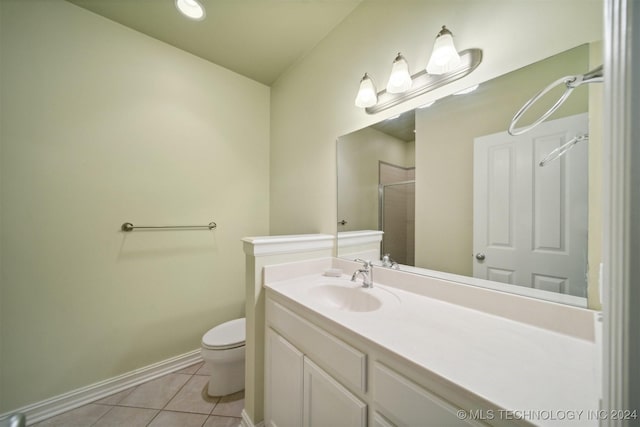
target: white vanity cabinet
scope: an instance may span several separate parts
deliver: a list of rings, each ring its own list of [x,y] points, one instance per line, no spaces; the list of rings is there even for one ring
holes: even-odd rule
[[[265,425],[274,427],[339,426],[367,427],[367,404],[342,384],[346,384],[353,389],[364,391],[365,382],[366,356],[348,344],[331,335],[272,300],[267,300],[267,328],[265,336]],[[323,369],[319,364],[328,369]]]
[[[265,383],[265,425],[276,427],[327,426],[351,426],[366,427],[366,415],[367,405],[350,392],[275,331],[269,327],[266,334],[266,360],[267,365]]]
[[[268,297],[266,301],[265,368],[265,425],[275,427],[325,426],[338,427],[392,427],[396,426],[437,427],[454,427],[487,426],[483,423],[459,417],[459,408],[414,382],[410,372],[399,373],[373,346],[369,348],[357,338],[346,335],[337,336],[320,327],[324,323],[318,319],[314,322],[287,308],[285,304]],[[357,349],[349,343],[357,343],[362,349]]]

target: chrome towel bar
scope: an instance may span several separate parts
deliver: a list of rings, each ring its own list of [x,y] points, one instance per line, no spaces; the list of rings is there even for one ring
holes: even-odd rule
[[[539,166],[543,167],[550,162],[555,160],[563,155],[575,145],[579,142],[587,140],[589,138],[588,134],[582,134],[576,136],[561,146],[555,149],[548,154],[543,160],[539,162]]]
[[[207,228],[208,230],[212,230],[217,228],[217,224],[215,222],[211,222],[207,225],[195,225],[173,226],[134,226],[131,222],[126,222],[121,225],[121,231],[128,232],[132,231],[136,229],[166,229],[164,230],[173,229],[192,229]]]

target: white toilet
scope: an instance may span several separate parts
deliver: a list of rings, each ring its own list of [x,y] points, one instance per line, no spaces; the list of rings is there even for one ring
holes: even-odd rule
[[[223,323],[209,330],[202,338],[201,354],[208,368],[210,375],[208,390],[209,396],[222,396],[234,393],[244,389],[245,369],[245,318],[240,318]]]

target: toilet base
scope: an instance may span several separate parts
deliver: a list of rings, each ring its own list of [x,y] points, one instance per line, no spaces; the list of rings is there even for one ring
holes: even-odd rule
[[[210,396],[223,396],[235,393],[244,389],[245,377],[245,372],[244,359],[236,361],[225,363],[205,361],[210,375],[207,393]]]

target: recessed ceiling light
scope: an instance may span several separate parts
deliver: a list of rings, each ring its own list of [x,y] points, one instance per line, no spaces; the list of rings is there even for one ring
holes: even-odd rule
[[[182,14],[191,19],[196,20],[203,20],[205,17],[205,11],[203,6],[196,0],[175,0],[176,8],[177,8]]]
[[[476,85],[469,87],[458,92],[454,93],[454,95],[461,95],[470,93],[476,90],[479,86],[480,85]]]
[[[417,107],[418,109],[422,109],[427,108],[431,106],[435,103],[435,101],[431,101],[431,102],[426,103]]]

